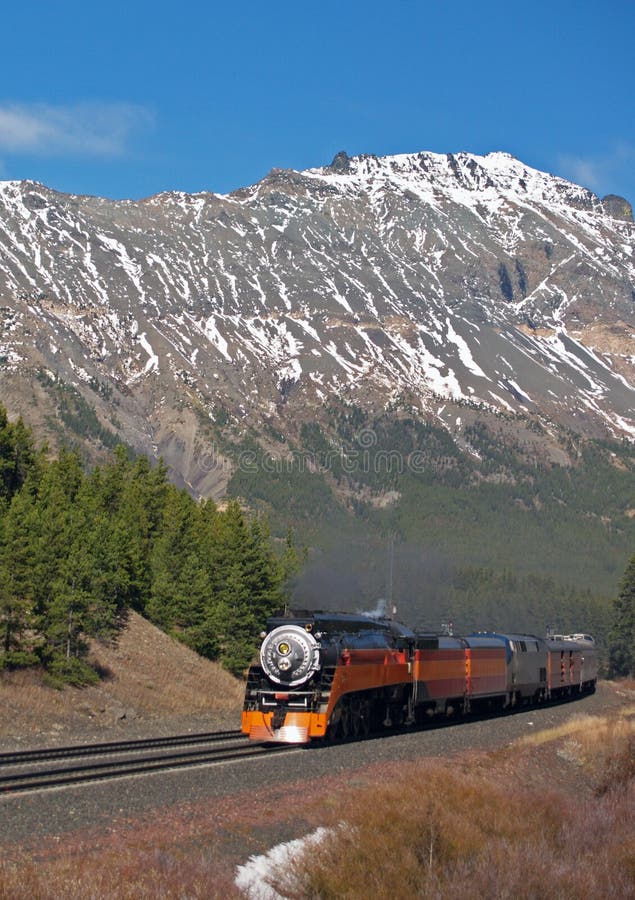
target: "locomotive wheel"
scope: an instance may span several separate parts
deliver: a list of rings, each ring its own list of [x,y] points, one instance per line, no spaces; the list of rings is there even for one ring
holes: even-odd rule
[[[332,742],[337,742],[346,740],[349,738],[351,730],[351,713],[349,705],[345,698],[340,700],[333,711],[327,732],[327,739]]]
[[[356,738],[366,738],[374,731],[379,730],[382,715],[381,708],[369,699],[350,696],[341,699],[334,710],[325,737],[328,742],[336,742],[345,741]]]
[[[342,706],[337,736],[342,740],[347,740],[352,736],[353,730],[352,711],[350,703],[344,699],[342,702]]]
[[[360,702],[352,697],[344,697],[339,703],[333,713],[332,720],[327,732],[327,738],[332,741],[346,741],[359,736],[363,735],[363,724],[361,706]]]
[[[355,738],[364,738],[369,736],[371,729],[371,705],[369,699],[364,697],[356,697],[352,696],[349,701],[350,719],[350,737]]]
[[[351,698],[350,704],[351,720],[351,737],[356,738],[360,736],[361,732],[361,704],[358,698]]]
[[[359,737],[368,737],[371,732],[371,705],[369,699],[362,699],[359,703]]]
[[[325,740],[331,743],[336,743],[341,737],[341,729],[342,705],[340,700],[333,710],[329,719],[325,736]]]

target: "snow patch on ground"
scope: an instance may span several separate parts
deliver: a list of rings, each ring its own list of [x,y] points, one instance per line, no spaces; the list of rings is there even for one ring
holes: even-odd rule
[[[267,854],[250,857],[247,863],[237,868],[236,873],[235,883],[239,890],[243,891],[245,896],[249,900],[285,900],[284,895],[280,894],[267,882],[274,872],[295,868],[305,851],[319,844],[329,834],[329,829],[320,827],[314,832],[302,838],[278,845],[272,848]]]

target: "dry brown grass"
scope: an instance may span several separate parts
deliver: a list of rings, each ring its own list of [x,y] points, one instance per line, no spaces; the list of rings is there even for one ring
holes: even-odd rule
[[[557,795],[526,793],[517,788],[503,790],[493,781],[477,781],[445,771],[423,770],[407,780],[364,796],[347,809],[346,825],[339,823],[317,851],[272,879],[272,884],[287,898],[373,898],[389,900],[412,897],[521,898],[573,898],[577,900],[596,900],[600,897],[626,898],[635,896],[635,792],[616,798],[577,803]]]
[[[126,628],[115,645],[92,644],[93,655],[102,667],[114,673],[111,683],[123,703],[148,712],[181,713],[185,710],[227,710],[242,706],[245,685],[218,665],[199,656],[184,645],[153,626],[135,613],[131,613]]]
[[[518,746],[529,745],[537,746],[558,742],[557,756],[585,770],[595,782],[596,793],[603,794],[628,785],[635,777],[635,705],[622,708],[614,717],[579,715],[573,716],[567,723],[524,737],[517,742]]]
[[[500,754],[491,754],[490,764],[458,767],[427,763],[408,767],[392,783],[363,791],[333,814],[330,836],[308,856],[271,878],[275,888],[287,898],[373,898],[389,900],[412,897],[521,898],[596,900],[600,897],[635,898],[635,739],[632,718],[623,717],[615,723],[579,716],[573,724],[550,735],[567,757],[574,742],[573,764],[589,767],[595,780],[596,797],[583,792],[566,794],[550,788],[548,766],[541,790],[524,788],[518,770],[515,777],[501,777]],[[535,740],[529,753],[539,756],[545,750]],[[517,747],[506,750],[506,763],[513,762]]]
[[[14,858],[11,862],[0,862],[0,900],[111,900],[184,900],[210,900],[239,897],[230,874],[220,870],[212,854],[202,849],[189,855],[160,848],[141,850],[134,846],[116,853],[112,852],[84,857],[68,856],[46,863],[35,863],[28,856]]]
[[[238,724],[244,688],[242,683],[227,673],[218,665],[202,658],[136,614],[131,613],[126,627],[114,645],[93,643],[90,653],[106,676],[100,684],[80,689],[69,687],[62,691],[46,686],[39,672],[27,671],[0,674],[0,742],[6,746],[10,744],[49,743],[57,735],[67,741],[96,732],[110,731],[115,727],[138,727],[139,723],[206,713],[212,714],[231,713]]]
[[[521,745],[538,745],[548,743],[574,734],[592,748],[599,744],[605,742],[608,732],[628,733],[635,730],[635,706],[626,706],[610,717],[581,714],[575,714],[567,721],[557,726],[527,735],[516,742]]]

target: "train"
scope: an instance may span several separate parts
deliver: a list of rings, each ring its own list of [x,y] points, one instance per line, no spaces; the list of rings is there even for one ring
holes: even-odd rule
[[[492,713],[560,699],[575,698],[595,690],[598,672],[598,653],[593,636],[581,633],[540,637],[534,635],[481,632],[459,636],[413,630],[390,618],[374,618],[367,615],[294,609],[268,619],[257,661],[248,669],[241,729],[252,741],[297,744],[364,738],[383,730],[422,724],[437,717]]]

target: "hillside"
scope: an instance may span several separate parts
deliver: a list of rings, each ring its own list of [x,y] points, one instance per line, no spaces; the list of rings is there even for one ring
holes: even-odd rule
[[[0,674],[0,743],[3,749],[84,741],[113,740],[126,736],[181,733],[190,730],[209,730],[238,727],[243,696],[243,686],[218,665],[199,656],[155,627],[132,611],[126,627],[113,645],[92,642],[90,655],[99,665],[104,679],[97,685],[79,689],[68,686],[61,692],[44,684],[40,672],[28,671]]]

